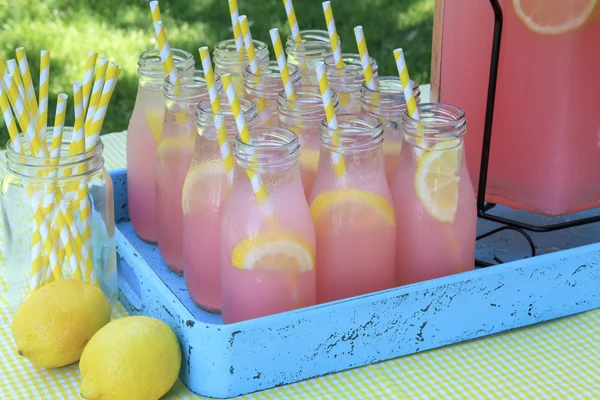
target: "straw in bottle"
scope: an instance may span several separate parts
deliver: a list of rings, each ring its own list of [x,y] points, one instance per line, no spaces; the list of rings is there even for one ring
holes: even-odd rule
[[[284,5],[286,12],[287,17],[290,28],[292,38],[295,42],[300,43],[302,42],[302,38],[300,32],[296,16],[292,0],[283,0]]]
[[[277,28],[274,28],[269,31],[279,69],[280,69],[280,73],[284,87],[285,94],[288,99],[294,101],[296,100],[296,96],[290,77],[289,69],[287,63],[281,40],[279,32]]]
[[[45,143],[48,112],[48,103],[49,81],[50,54],[47,50],[42,50],[40,54],[40,67],[39,90],[39,103],[38,112],[36,116],[37,124],[37,134]]]
[[[167,38],[166,31],[160,18],[160,11],[158,1],[151,1],[150,6],[159,50],[165,76],[169,76],[171,80],[174,84],[180,84],[174,62],[172,54]]]
[[[231,19],[233,34],[236,46],[236,50],[240,53],[242,53],[244,49],[243,39],[242,37],[241,30],[239,22],[239,13],[238,9],[237,0],[228,0],[229,8]]]
[[[324,13],[331,46],[333,54],[334,61],[337,68],[344,68],[345,64],[342,58],[341,49],[341,43],[337,32],[330,1],[326,1],[322,3]]]
[[[404,56],[404,51],[400,48],[393,50],[393,52],[396,62],[397,67],[399,74],[400,80],[406,103],[407,107],[407,111],[409,116],[416,120],[420,119],[415,97],[412,88],[407,67]]]
[[[256,76],[260,76],[261,74],[256,58],[255,48],[252,39],[251,33],[246,15],[241,15],[238,19],[248,59],[250,71]],[[266,108],[266,98],[258,98],[256,102],[257,110],[259,114],[263,113]]]
[[[356,41],[365,79],[365,82],[368,89],[372,90],[376,90],[377,85],[374,76],[372,68],[364,34],[363,27],[359,25],[354,28],[355,35]]]

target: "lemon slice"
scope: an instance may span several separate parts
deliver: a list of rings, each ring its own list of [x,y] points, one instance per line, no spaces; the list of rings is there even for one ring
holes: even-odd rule
[[[235,246],[232,255],[232,265],[237,268],[247,270],[275,270],[290,273],[296,273],[313,270],[315,267],[315,249],[308,241],[296,233],[289,231],[275,231],[277,232],[260,233],[254,236],[251,236],[243,240]]]
[[[309,148],[304,148],[300,150],[299,160],[299,164],[303,169],[314,170],[316,171],[318,167],[320,152],[317,150]]]
[[[382,147],[384,154],[395,154],[399,155],[401,151],[402,147],[402,143],[400,140],[399,142],[395,141],[386,141],[384,140]]]
[[[415,189],[418,197],[426,210],[431,216],[440,221],[448,223],[453,222],[456,213],[458,202],[458,185],[459,181],[458,170],[460,166],[462,155],[462,145],[458,140],[455,140],[444,143],[439,143],[421,154],[417,162],[417,168],[415,178]]]
[[[598,0],[564,0],[560,1],[542,0],[513,0],[513,6],[516,14],[529,29],[535,32],[548,35],[565,33],[576,29],[583,25],[589,18],[593,12],[597,4]]]
[[[163,126],[164,120],[163,121],[164,115],[164,110],[160,109],[161,110],[148,110],[145,115],[147,124],[150,130],[152,135],[158,144],[160,138]]]
[[[187,174],[184,183],[182,193],[182,210],[184,215],[189,214],[192,206],[192,200],[198,197],[198,194],[203,192],[206,188],[218,178],[219,180],[225,173],[225,166],[221,163],[205,163],[192,167]]]
[[[310,210],[315,225],[323,215],[337,207],[342,208],[353,214],[357,221],[360,220],[364,221],[371,220],[373,215],[379,215],[384,224],[391,226],[395,226],[395,214],[392,205],[382,196],[369,192],[350,189],[348,190],[337,190],[324,192],[318,195],[311,204]]]

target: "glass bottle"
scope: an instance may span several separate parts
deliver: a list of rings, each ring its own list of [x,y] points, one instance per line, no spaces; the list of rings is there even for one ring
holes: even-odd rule
[[[474,257],[477,215],[475,198],[465,160],[464,138],[467,128],[464,112],[457,107],[436,103],[418,105],[420,120],[414,120],[405,113],[400,127],[405,137],[396,173],[391,186],[397,221],[396,281],[399,286],[474,269]]]
[[[278,127],[258,127],[251,132],[252,144],[245,144],[237,136],[235,144],[236,165],[232,191],[222,216],[221,233],[222,319],[226,324],[309,306],[315,304],[315,234],[308,207],[303,192],[298,164],[300,145],[297,136],[289,130]],[[248,177],[248,172],[259,174],[267,193],[266,204],[259,203]]]
[[[376,117],[380,119],[383,125],[384,134],[383,151],[384,155],[386,176],[389,184],[391,184],[400,155],[403,138],[400,127],[403,115],[406,111],[406,104],[399,77],[384,76],[378,78],[378,85],[375,90],[369,89],[364,82],[361,89],[361,96],[362,112]],[[413,92],[418,105],[420,102],[420,92],[419,85],[416,81],[411,81]]]
[[[359,54],[343,53],[342,56],[345,66],[341,68],[336,67],[333,55],[329,56],[324,60],[327,76],[331,89],[337,93],[340,103],[340,112],[345,113],[352,113],[356,114],[360,113],[361,107],[361,88],[365,80]],[[374,59],[370,58],[374,79],[378,79],[378,65]]]
[[[214,72],[220,75],[224,73],[230,73],[238,98],[244,98],[246,94],[244,87],[244,74],[249,62],[245,51],[237,52],[234,38],[220,42],[215,45],[213,54],[214,66]],[[260,69],[267,68],[269,61],[269,51],[267,45],[263,42],[257,40],[253,40],[257,62]]]
[[[155,187],[155,169],[157,145],[161,134],[163,125],[165,104],[163,96],[163,83],[165,79],[158,49],[147,50],[139,56],[138,65],[139,82],[137,95],[133,111],[128,125],[126,149],[127,157],[128,200],[129,204],[130,219],[136,233],[143,239],[149,242],[156,242],[158,238],[156,214],[157,215]],[[171,48],[176,68],[182,72],[193,68],[194,62],[193,56],[189,52]]]
[[[232,182],[228,180],[215,128],[215,117],[223,121],[226,130],[231,151],[233,152],[234,139],[238,132],[228,101],[221,98],[221,114],[212,114],[210,99],[199,103],[196,113],[196,120],[198,133],[195,137],[195,145],[192,160],[184,184],[182,196],[184,256],[184,277],[187,289],[194,302],[204,309],[211,312],[220,312],[221,306],[220,245],[221,215],[231,189]],[[255,105],[248,99],[239,99],[243,111],[249,128],[253,128],[257,113]]]
[[[306,198],[308,199],[316,177],[319,160],[320,147],[319,134],[320,136],[321,123],[326,117],[324,110],[319,87],[315,85],[307,85],[301,84],[295,88],[296,100],[289,100],[283,91],[279,93],[277,112],[279,116],[279,126],[292,130],[298,136],[300,144],[300,151],[299,162],[303,187]],[[332,91],[332,101],[335,111],[338,112],[338,99],[336,94]]]
[[[181,273],[183,266],[182,188],[192,157],[196,131],[195,112],[197,104],[208,96],[205,78],[203,71],[194,70],[185,72],[179,76],[180,84],[173,84],[168,76],[164,83],[165,111],[164,125],[158,146],[156,168],[156,185],[158,232],[158,245],[163,259],[172,270]],[[215,83],[219,91],[221,86],[220,79],[217,75]]]
[[[68,155],[73,129],[65,126],[60,159],[40,158],[22,155],[15,151],[12,142],[7,142],[6,161],[6,171],[2,181],[1,195],[4,237],[9,308],[14,313],[30,293],[43,285],[59,279],[79,279],[99,286],[113,305],[117,299],[118,293],[114,231],[114,198],[112,181],[104,166],[102,140],[91,150],[79,155]],[[44,215],[48,234],[44,237],[39,251],[32,247],[34,232],[44,235],[36,217],[36,213]],[[84,208],[90,214],[91,242],[86,242],[81,217]],[[52,205],[44,207],[42,195],[54,194]],[[39,254],[42,267],[36,275],[34,271],[34,260]],[[91,252],[87,252],[76,242],[76,238],[91,245]],[[69,230],[68,242],[62,242],[60,234],[63,229]],[[48,148],[51,148],[52,128],[47,128]],[[81,190],[85,191],[87,202],[80,201]],[[71,254],[66,247],[67,243],[75,250]],[[91,265],[85,262],[90,255],[92,260]],[[46,247],[46,238],[50,247]]]
[[[335,131],[328,127],[326,121],[322,122],[320,139],[321,143],[321,154],[316,178],[309,200],[311,213],[315,226],[317,242],[317,302],[322,303],[387,289],[394,286],[395,271],[396,223],[390,190],[385,176],[382,146],[383,136],[382,124],[377,118],[367,115],[337,114],[339,128]]]
[[[279,67],[276,61],[270,61],[267,68],[260,69],[260,75],[252,73],[249,66],[246,69],[244,83],[247,98],[251,100],[256,104],[258,113],[257,121],[257,125],[278,126],[278,120],[276,111],[279,93],[283,89],[283,85]],[[291,86],[295,86],[299,83],[300,77],[299,69],[294,65],[288,64]]]
[[[302,43],[294,41],[292,37],[288,36],[286,43],[286,51],[288,63],[293,64],[298,66],[300,70],[302,83],[306,85],[318,85],[315,68],[318,61],[323,61],[332,54],[328,32],[325,30],[304,30],[299,32],[302,38]]]

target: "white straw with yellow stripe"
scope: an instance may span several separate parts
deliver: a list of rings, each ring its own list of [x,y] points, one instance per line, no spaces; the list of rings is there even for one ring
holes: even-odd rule
[[[275,54],[276,58],[280,71],[281,78],[283,83],[286,96],[289,100],[296,101],[296,95],[290,77],[289,69],[288,67],[279,32],[277,28],[274,28],[269,31]]]
[[[238,19],[240,25],[241,33],[246,51],[251,72],[256,75],[262,75],[258,65],[256,58],[256,54],[248,21],[246,15],[241,15]]]
[[[217,132],[217,138],[222,158],[224,162],[227,178],[230,184],[233,180],[233,173],[234,161],[232,149],[228,140],[226,127],[221,112],[220,98],[215,83],[215,78],[208,47],[204,46],[199,48],[199,52],[207,86],[212,111],[216,130]]]
[[[84,76],[82,84],[82,112],[85,116],[85,112],[89,103],[89,99],[91,92],[93,83],[95,67],[97,59],[97,52],[90,51],[87,58]]]
[[[91,129],[92,120],[93,120],[97,104],[99,102],[103,87],[104,83],[105,76],[108,65],[109,60],[107,58],[101,57],[98,66],[96,70],[96,75],[91,95],[86,113],[85,122],[85,130],[86,132]]]
[[[24,87],[20,73],[17,63],[14,58],[7,61],[7,70],[10,75],[12,75],[18,90],[19,96],[22,97],[24,103],[24,107],[28,114],[31,119],[32,115],[30,109],[29,111],[29,106],[27,101]]]
[[[345,64],[342,58],[341,49],[341,44],[336,28],[331,5],[331,1],[326,1],[322,3],[326,23],[333,55],[334,61],[337,68],[344,68]]]
[[[151,1],[149,3],[151,10],[151,14],[153,22],[156,22],[161,21],[161,15],[158,1]]]
[[[99,102],[96,108],[92,122],[90,125],[90,129],[85,131],[85,143],[86,151],[90,151],[98,142],[101,128],[106,114],[107,108],[113,93],[115,87],[119,68],[118,64],[111,62],[110,66],[108,69]]]
[[[151,1],[150,4],[151,12],[158,46],[165,76],[169,76],[172,83],[175,84],[180,84],[174,62],[172,54],[167,38],[166,31],[160,18],[160,11],[158,1]]]
[[[228,73],[224,73],[221,77],[224,89],[226,93],[239,134],[240,138],[243,143],[250,144],[250,136],[249,129],[246,123],[243,111],[236,94],[235,89],[231,81],[231,75]],[[247,174],[251,184],[252,189],[255,194],[257,201],[260,206],[265,206],[267,203],[267,193],[265,185],[259,173],[248,169]],[[272,213],[271,209],[267,209],[268,214]]]
[[[74,108],[74,125],[73,132],[69,149],[69,155],[74,155],[83,153],[85,149],[84,132],[84,121],[83,114],[84,104],[83,86],[81,82],[73,82]]]
[[[32,117],[37,117],[38,108],[37,101],[29,67],[25,51],[23,47],[16,48],[16,55],[23,83],[26,99],[25,99],[30,110]]]
[[[400,80],[406,103],[407,107],[407,111],[408,115],[414,119],[419,120],[420,118],[415,97],[412,88],[407,67],[404,56],[403,50],[400,48],[393,50],[393,52],[400,78]]]
[[[325,71],[325,66],[323,62],[316,62],[316,72],[324,109],[325,110],[326,118],[329,129],[333,130],[332,137],[335,139],[339,139],[340,135],[338,129],[338,123],[332,98],[332,92],[329,85]],[[332,159],[334,166],[334,170],[337,177],[345,176],[346,168],[344,160],[336,148],[332,153]],[[334,146],[339,146],[339,140],[335,140],[333,142]]]
[[[39,90],[39,101],[38,112],[36,116],[37,126],[37,134],[45,143],[46,139],[46,132],[48,112],[48,103],[49,81],[50,53],[43,49],[40,53],[40,67]]]
[[[243,38],[242,39],[241,28],[239,22],[239,13],[237,4],[237,0],[228,0],[229,7],[231,19],[233,34],[236,46],[236,50],[241,53],[244,49]]]
[[[294,41],[298,43],[302,43],[302,39],[299,28],[292,0],[283,0],[289,25],[290,26],[291,36]]]
[[[9,133],[10,138],[13,143],[13,147],[15,151],[21,154],[24,154],[24,150],[22,145],[17,126],[10,107],[8,99],[5,92],[2,84],[0,82],[0,109],[2,113],[3,117]]]
[[[359,25],[354,28],[355,35],[356,41],[365,79],[365,83],[368,89],[372,90],[376,90],[376,86],[377,87],[372,68],[364,34],[363,27]]]

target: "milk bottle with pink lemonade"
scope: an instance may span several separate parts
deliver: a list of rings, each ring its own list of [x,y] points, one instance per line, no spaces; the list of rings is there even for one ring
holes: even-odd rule
[[[401,122],[406,110],[406,104],[399,77],[386,77],[378,77],[376,89],[371,90],[364,83],[361,89],[361,96],[362,112],[371,115],[380,119],[383,125],[384,134],[383,149],[385,165],[385,169],[387,180],[391,184],[400,156],[401,147],[404,140],[401,130]],[[420,91],[418,83],[411,81],[413,91],[417,104],[420,103]]]
[[[307,200],[311,192],[316,177],[320,151],[320,143],[319,139],[321,126],[321,122],[326,118],[319,87],[315,85],[308,85],[300,84],[295,87],[296,100],[289,100],[283,90],[279,93],[277,111],[279,119],[279,126],[292,130],[298,137],[301,145],[300,149],[299,164],[304,192]],[[332,91],[332,103],[336,112],[338,111],[339,103],[337,95]]]
[[[344,62],[344,68],[337,68],[333,55],[329,56],[324,60],[327,76],[331,90],[337,93],[339,100],[341,113],[352,113],[357,114],[361,112],[361,88],[365,80],[361,62],[359,54],[343,53],[342,58]],[[378,80],[378,66],[376,61],[370,57],[370,63],[373,73],[374,79]]]
[[[138,63],[139,85],[134,109],[128,126],[126,147],[127,159],[128,197],[130,219],[136,233],[143,239],[150,242],[156,242],[158,238],[157,225],[157,215],[155,185],[155,169],[157,146],[163,127],[165,107],[163,92],[164,75],[159,53],[157,49],[146,51],[139,56]],[[186,71],[193,68],[194,62],[193,56],[188,52],[175,48],[171,49],[177,70]]]
[[[249,65],[246,69],[244,77],[244,85],[246,93],[246,98],[256,103],[258,114],[256,122],[257,126],[278,126],[279,122],[277,111],[278,96],[283,88],[280,69],[276,61],[270,61],[267,67],[260,68],[260,74],[251,73]],[[298,67],[288,63],[290,77],[290,81],[294,87],[298,84],[301,78]]]
[[[168,76],[164,82],[165,112],[165,119],[161,137],[158,146],[156,168],[156,186],[158,229],[158,247],[165,262],[173,271],[181,273],[183,268],[183,256],[182,193],[183,185],[192,158],[196,128],[195,110],[198,103],[209,95],[203,71],[188,71],[179,75],[180,84],[173,84]]]
[[[399,163],[391,186],[397,223],[396,284],[403,285],[436,278],[474,269],[474,259],[477,215],[475,198],[465,160],[464,141],[467,125],[463,111],[453,106],[437,103],[419,104],[420,121],[415,120],[405,114],[401,125],[404,137]]]
[[[287,129],[276,127],[260,127],[251,131],[252,144],[244,144],[237,136],[235,146],[236,165],[232,191],[222,216],[221,235],[222,318],[225,323],[232,323],[314,305],[316,298],[315,245],[315,232],[301,182],[298,160],[300,145],[296,135]],[[266,202],[261,201],[254,192],[247,172],[258,174],[266,190]]]
[[[221,253],[220,244],[221,216],[229,195],[232,182],[227,178],[225,165],[220,149],[214,122],[223,121],[230,143],[230,151],[233,151],[234,139],[238,132],[229,104],[226,99],[221,99],[221,114],[213,114],[210,100],[206,99],[197,104],[196,119],[199,134],[195,135],[195,145],[192,160],[184,183],[182,195],[184,259],[184,278],[189,294],[197,305],[210,312],[221,312]],[[248,127],[253,128],[257,113],[255,105],[248,99],[239,99]]]
[[[321,151],[317,175],[309,201],[311,214],[314,222],[317,242],[317,302],[322,303],[395,287],[395,272],[396,220],[390,190],[385,176],[382,146],[383,134],[381,122],[375,117],[365,115],[337,114],[339,139],[335,139],[333,131],[323,121],[321,131]]]

